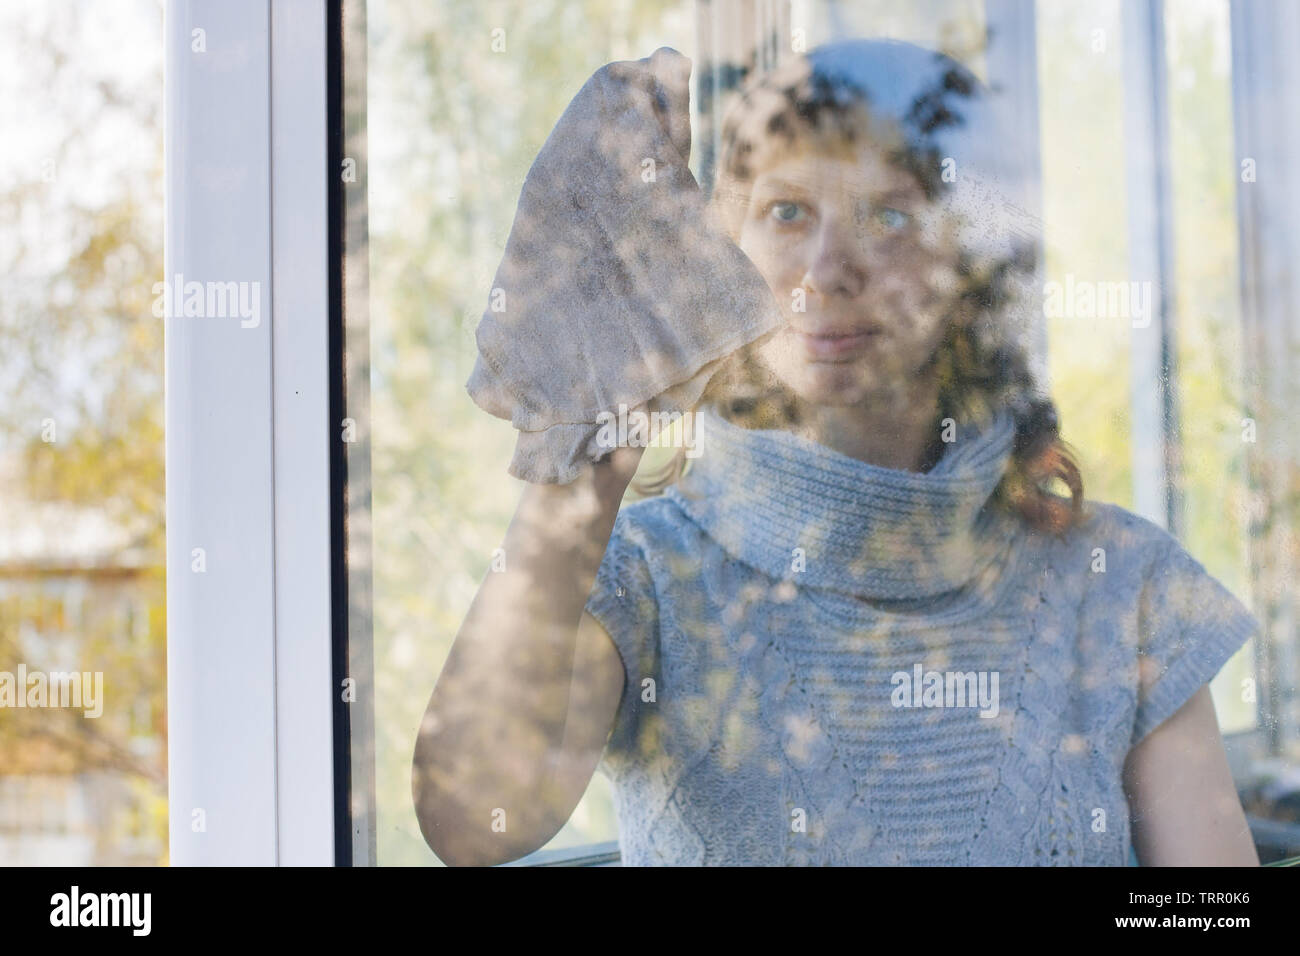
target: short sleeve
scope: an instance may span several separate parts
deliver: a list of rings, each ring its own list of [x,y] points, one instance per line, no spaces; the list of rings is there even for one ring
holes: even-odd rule
[[[623,664],[626,679],[613,728],[602,759],[616,762],[634,751],[645,714],[652,705],[642,702],[643,681],[650,678],[658,685],[658,609],[654,585],[642,543],[626,513],[619,514],[585,609],[604,627],[613,640]]]
[[[1155,562],[1143,587],[1139,615],[1139,685],[1132,745],[1136,745],[1152,730],[1175,714],[1200,688],[1211,680],[1246,641],[1260,632],[1258,622],[1241,601],[1199,563],[1171,536],[1159,559]]]

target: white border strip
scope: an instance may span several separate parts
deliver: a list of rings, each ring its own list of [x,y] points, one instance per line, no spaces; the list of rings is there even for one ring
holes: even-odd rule
[[[329,432],[329,322],[327,138],[327,58],[325,5],[316,0],[275,0],[271,10],[271,133],[274,312],[273,343],[275,522],[276,667],[279,822],[278,843],[281,865],[334,865],[332,730],[330,470],[328,442],[342,437]]]

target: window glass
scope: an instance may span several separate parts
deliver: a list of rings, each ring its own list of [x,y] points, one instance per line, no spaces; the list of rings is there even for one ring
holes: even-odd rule
[[[696,2],[411,3],[371,0],[345,5],[346,154],[362,163],[348,202],[348,403],[361,422],[369,460],[350,473],[352,589],[370,590],[349,639],[373,666],[373,728],[353,719],[354,821],[368,819],[357,860],[389,865],[482,861],[550,862],[619,845],[626,862],[874,862],[1137,863],[1121,767],[1125,756],[1210,680],[1221,731],[1260,751],[1248,522],[1231,56],[1226,2],[1171,5],[1163,23],[1166,142],[1149,139],[1134,78],[1153,63],[1117,0],[1072,3]],[[686,409],[639,458],[635,408],[613,427],[614,460],[589,471],[594,408],[613,409],[659,374],[653,408]],[[1011,805],[1007,766],[1020,753],[1042,775],[1033,836],[1012,846],[976,809]],[[1162,397],[1146,364],[1168,343],[1173,424],[1151,415]],[[1162,333],[1158,298],[1141,269],[1164,262],[1174,333]],[[573,769],[578,737],[598,729],[600,770]],[[1149,148],[1162,156],[1168,195],[1131,158]],[[703,372],[679,360],[704,344],[727,359]],[[689,133],[689,173],[644,152],[680,148]],[[1152,447],[1178,453],[1171,475],[1150,470]],[[1245,795],[1255,778],[1233,749],[1235,784]],[[952,688],[969,674],[974,703],[963,713]],[[709,337],[731,319],[744,342]],[[958,838],[944,828],[965,813],[975,822]],[[1069,507],[1087,500],[1091,525]]]
[[[1173,187],[1178,243],[1176,251],[1179,391],[1181,403],[1181,434],[1185,465],[1186,539],[1191,550],[1238,595],[1249,596],[1249,484],[1246,477],[1247,431],[1242,360],[1242,319],[1236,221],[1236,190],[1241,177],[1233,146],[1229,9],[1226,1],[1167,5],[1166,16]],[[1251,684],[1256,647],[1252,640],[1235,656],[1211,686],[1224,731],[1246,730],[1256,725],[1255,695],[1243,692]]]
[[[521,484],[505,472],[515,437],[508,423],[485,417],[464,391],[475,357],[474,328],[507,236],[523,176],[573,93],[601,65],[670,43],[692,56],[693,9],[682,3],[413,4],[367,3],[368,91],[371,433],[374,559],[375,773],[378,863],[396,865],[435,862],[419,831],[411,803],[410,772],[412,739],[459,624],[510,518]],[[613,840],[617,833],[607,786],[599,775],[554,847]]]

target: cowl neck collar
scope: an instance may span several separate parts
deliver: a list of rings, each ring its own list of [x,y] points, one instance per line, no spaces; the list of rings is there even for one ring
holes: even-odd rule
[[[902,600],[937,597],[966,587],[1004,549],[1016,530],[1013,518],[989,504],[1013,452],[1015,421],[1009,409],[1000,406],[988,422],[961,424],[937,465],[926,474],[883,468],[854,459],[789,431],[748,429],[732,424],[709,408],[697,415],[697,455],[686,474],[667,494],[732,556],[773,578],[877,600]]]

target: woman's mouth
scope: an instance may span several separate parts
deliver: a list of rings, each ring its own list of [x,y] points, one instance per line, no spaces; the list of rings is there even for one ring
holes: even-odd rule
[[[883,330],[878,326],[849,332],[830,332],[814,333],[792,330],[801,341],[807,358],[813,361],[842,361],[855,358],[867,350],[881,337]]]

